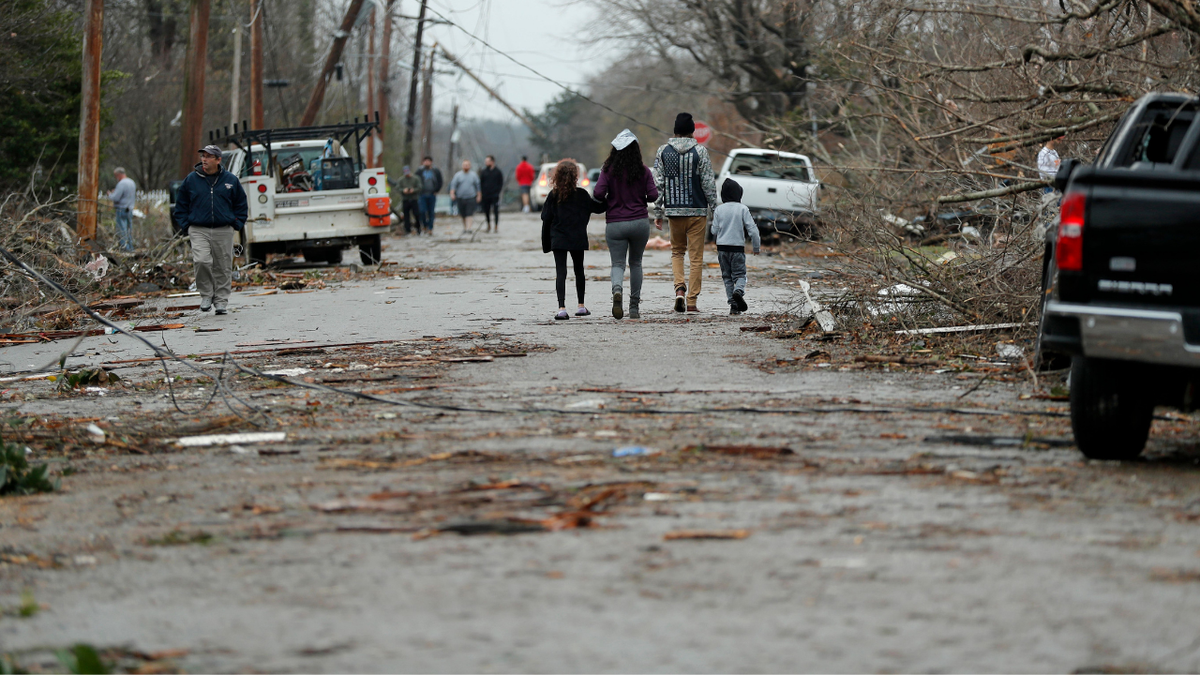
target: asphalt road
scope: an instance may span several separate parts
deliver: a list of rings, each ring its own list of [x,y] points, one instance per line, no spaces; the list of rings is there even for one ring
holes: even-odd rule
[[[230,316],[187,315],[188,329],[151,334],[180,354],[223,351],[244,343],[288,339],[324,344],[400,339],[404,344],[313,354],[245,356],[257,369],[304,367],[314,373],[390,372],[377,364],[428,355],[447,345],[470,354],[512,348],[528,356],[475,363],[443,362],[410,382],[438,388],[387,393],[394,399],[441,407],[388,406],[310,390],[238,383],[247,400],[266,407],[287,440],[280,444],[128,452],[110,445],[60,456],[35,448],[34,454],[74,468],[59,494],[0,499],[0,607],[11,611],[26,591],[45,607],[33,616],[0,615],[0,648],[28,664],[53,664],[47,649],[80,642],[151,652],[182,649],[159,659],[190,671],[423,672],[756,672],[1200,670],[1200,518],[1195,421],[1179,414],[1156,424],[1147,461],[1129,464],[1085,462],[1072,446],[1061,403],[1021,399],[1033,385],[1017,376],[975,387],[959,373],[916,369],[853,369],[850,351],[811,339],[781,340],[742,330],[794,301],[796,277],[835,292],[827,258],[766,256],[750,259],[750,315],[728,318],[717,270],[708,267],[698,316],[673,313],[668,251],[648,251],[642,322],[611,319],[607,282],[588,279],[590,318],[554,322],[553,262],[541,253],[535,218],[506,213],[503,233],[462,239],[455,224],[439,224],[437,237],[388,239],[383,256],[408,272],[356,277],[311,293],[233,296]],[[166,390],[131,386],[162,378],[154,363],[122,370],[130,387],[59,397],[48,382],[7,383],[6,415],[59,420],[76,431],[92,419],[117,431],[155,422],[183,437],[196,421],[230,417],[218,402],[196,414],[173,413]],[[508,535],[432,534],[446,523],[569,513],[600,488],[610,490],[590,527]],[[115,335],[86,339],[70,362],[77,365],[145,357],[145,346]],[[9,347],[0,356],[17,369],[44,364],[65,348],[59,344]],[[608,275],[607,251],[588,252],[588,277]],[[823,349],[834,352],[827,368],[789,361]],[[193,410],[208,393],[182,381],[179,396]],[[650,455],[613,458],[614,448],[644,445]],[[718,531],[730,539],[672,538],[693,530]],[[721,445],[758,447],[752,456],[716,452]]]

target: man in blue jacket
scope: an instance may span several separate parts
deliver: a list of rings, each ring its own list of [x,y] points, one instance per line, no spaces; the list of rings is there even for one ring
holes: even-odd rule
[[[195,170],[185,178],[177,193],[174,216],[182,232],[189,235],[192,247],[196,286],[201,296],[200,310],[206,312],[214,307],[217,315],[226,315],[231,289],[234,233],[243,231],[248,215],[247,195],[235,175],[221,168],[221,149],[215,145],[208,145],[199,151],[200,162],[195,165]]]

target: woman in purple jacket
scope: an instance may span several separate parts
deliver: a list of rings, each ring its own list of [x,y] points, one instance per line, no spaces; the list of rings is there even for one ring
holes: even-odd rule
[[[647,204],[659,198],[651,171],[643,163],[639,144],[635,135],[626,128],[611,143],[612,149],[594,189],[594,198],[606,205],[606,238],[612,262],[611,276],[614,318],[623,319],[623,282],[627,255],[631,283],[629,317],[635,319],[640,319],[639,305],[643,278],[642,259],[650,232]]]

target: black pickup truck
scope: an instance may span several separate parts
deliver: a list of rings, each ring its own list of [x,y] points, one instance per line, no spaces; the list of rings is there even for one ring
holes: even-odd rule
[[[1182,94],[1150,94],[1133,103],[1090,166],[1064,159],[1054,182],[1062,194],[1058,227],[1048,234],[1043,279],[1043,307],[1039,340],[1039,353],[1070,355],[1070,409],[1075,441],[1085,456],[1097,459],[1134,459],[1144,450],[1156,405],[1195,409],[1200,377],[1200,99]]]

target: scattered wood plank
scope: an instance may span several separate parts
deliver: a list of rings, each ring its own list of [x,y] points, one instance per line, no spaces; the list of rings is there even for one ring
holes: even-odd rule
[[[1012,323],[1004,323],[960,326],[919,329],[902,330],[894,331],[898,335],[922,335],[967,332],[980,332],[1018,328],[1037,325],[1033,322],[1014,322]]]
[[[746,529],[737,529],[733,530],[679,530],[666,533],[663,538],[667,541],[690,539],[703,539],[736,540],[745,539],[749,537],[751,533]]]
[[[939,359],[927,359],[904,356],[874,355],[859,355],[854,358],[854,362],[863,363],[898,364],[903,365],[936,366],[944,364]]]
[[[401,342],[398,340],[381,340],[350,343],[340,343],[312,346],[311,349],[320,349],[365,346]],[[228,353],[234,355],[240,355],[256,353],[279,352],[296,348],[291,346],[279,346],[272,348],[253,349],[243,350],[235,350]],[[113,361],[102,364],[103,366],[157,362],[159,357],[145,357],[143,358]],[[210,358],[222,356],[227,352],[210,352],[188,356],[195,358]]]

